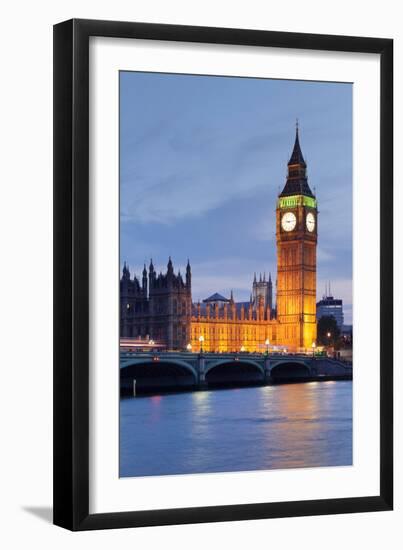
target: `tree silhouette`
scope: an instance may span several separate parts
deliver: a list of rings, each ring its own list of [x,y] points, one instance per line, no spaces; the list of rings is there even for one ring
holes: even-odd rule
[[[318,343],[321,345],[337,347],[339,343],[340,334],[340,330],[337,324],[336,320],[334,316],[324,316],[319,319],[317,326],[317,333]]]

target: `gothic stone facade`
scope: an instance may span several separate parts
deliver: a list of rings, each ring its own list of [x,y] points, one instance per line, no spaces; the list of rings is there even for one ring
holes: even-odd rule
[[[125,264],[120,284],[120,337],[147,338],[164,343],[168,349],[183,350],[191,345],[193,351],[198,351],[201,346],[205,352],[235,352],[243,350],[249,352],[264,351],[267,339],[271,345],[284,347],[291,351],[311,349],[312,343],[316,341],[316,258],[317,234],[317,201],[308,184],[305,162],[301,151],[297,127],[295,142],[289,163],[286,184],[278,197],[276,211],[277,279],[276,308],[273,308],[273,294],[271,276],[268,281],[261,277],[257,280],[255,274],[250,302],[235,302],[232,293],[230,300],[216,294],[200,303],[192,304],[191,283],[191,267],[188,261],[184,280],[179,272],[175,274],[170,257],[166,273],[157,275],[151,260],[148,272],[144,265],[141,283],[137,277],[131,278],[129,269]],[[200,344],[200,335],[204,341]]]
[[[189,262],[187,267],[184,281],[180,273],[175,275],[171,259],[169,259],[166,274],[156,274],[151,260],[148,275],[145,265],[142,276],[142,283],[135,277],[131,280],[129,268],[125,265],[120,283],[120,337],[151,338],[166,344],[169,349],[183,349],[190,340],[190,321],[192,305],[191,292],[191,274]]]

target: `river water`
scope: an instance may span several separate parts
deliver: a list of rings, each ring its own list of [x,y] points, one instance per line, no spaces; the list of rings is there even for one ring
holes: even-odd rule
[[[287,468],[352,465],[352,381],[328,381],[233,389],[205,391],[122,399],[120,414],[120,477],[258,470]]]

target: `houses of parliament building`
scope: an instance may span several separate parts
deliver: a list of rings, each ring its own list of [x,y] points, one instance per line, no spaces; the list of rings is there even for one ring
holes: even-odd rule
[[[169,350],[189,350],[198,351],[201,346],[204,352],[263,352],[268,344],[285,348],[289,351],[301,351],[312,349],[312,343],[316,341],[316,253],[318,229],[317,218],[317,201],[308,184],[305,161],[302,154],[297,126],[294,146],[288,165],[288,171],[285,185],[278,197],[276,207],[277,281],[275,307],[273,301],[273,288],[271,276],[254,276],[250,300],[246,302],[236,302],[232,292],[229,298],[216,293],[199,303],[192,302],[192,271],[188,260],[184,276],[179,272],[175,273],[171,257],[168,262],[166,273],[157,274],[151,261],[148,270],[144,264],[141,280],[135,276],[131,278],[129,269],[125,263],[120,283],[120,334],[122,338],[149,338],[161,343]]]

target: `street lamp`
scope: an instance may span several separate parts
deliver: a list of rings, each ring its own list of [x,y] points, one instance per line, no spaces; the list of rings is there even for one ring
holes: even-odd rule
[[[315,356],[315,352],[316,344],[315,342],[312,342],[313,357]]]
[[[149,339],[149,343],[152,347],[153,346],[155,342],[153,342],[155,341],[151,339],[150,341]]]
[[[186,347],[187,351],[190,352],[191,352],[192,348],[192,347],[191,343],[188,343]]]
[[[199,338],[200,346],[200,353],[204,352],[203,351],[203,348],[204,336],[202,335],[201,334]]]
[[[267,356],[269,353],[269,351],[270,341],[268,338],[265,340],[266,350]]]
[[[240,349],[241,354],[243,352],[245,352],[245,347],[242,345]]]

